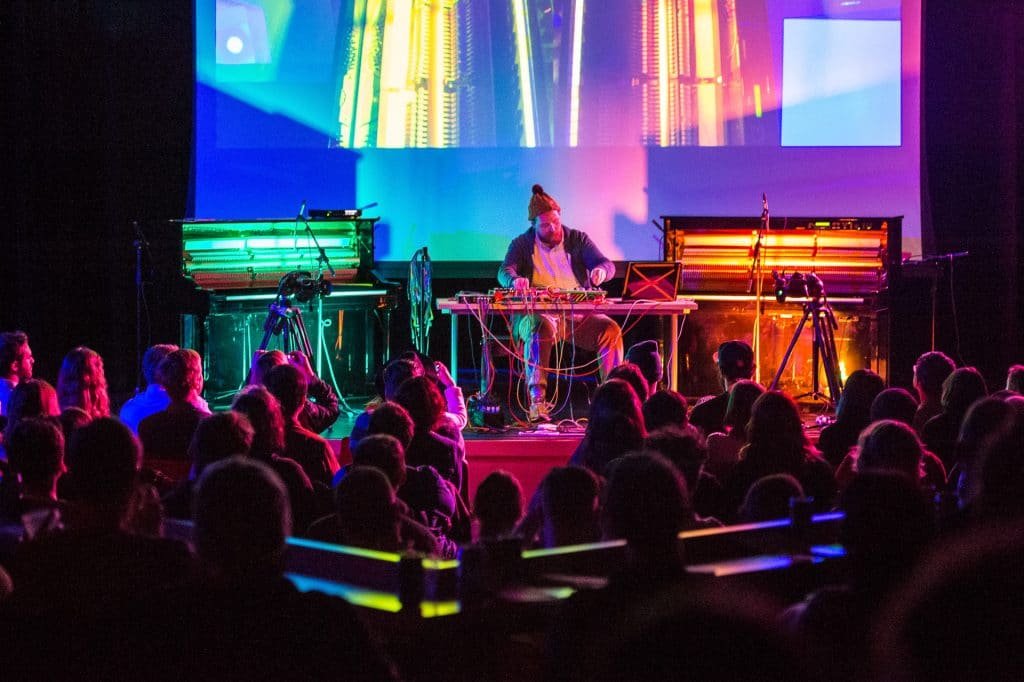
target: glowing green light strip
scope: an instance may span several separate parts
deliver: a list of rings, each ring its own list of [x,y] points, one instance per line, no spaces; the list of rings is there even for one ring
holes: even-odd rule
[[[514,28],[518,61],[518,68],[522,99],[524,123],[524,146],[528,148],[537,147],[534,114],[534,102],[530,69],[530,49],[526,18],[525,0],[513,0]]]
[[[384,290],[374,289],[364,291],[356,291],[332,292],[327,298],[339,298],[369,296],[377,296],[386,295],[388,292]],[[225,301],[248,301],[271,300],[276,298],[276,294],[253,294],[249,295],[231,295],[223,297]]]
[[[583,27],[584,0],[576,0],[575,7],[573,25],[570,101],[570,120],[569,147],[578,147],[579,137],[579,131],[581,72],[582,33]]]
[[[337,554],[342,554],[380,560],[392,563],[399,563],[401,557],[397,554],[355,547],[330,544],[303,538],[289,537],[286,542],[290,545],[329,552]]]
[[[458,568],[460,562],[456,559],[446,560],[439,560],[426,558],[422,560],[422,567],[427,570],[449,570]]]
[[[548,548],[526,550],[522,552],[522,558],[526,559],[539,558],[549,556],[554,556],[603,549],[610,549],[620,547],[625,547],[626,543],[624,540],[618,540],[596,543],[571,545]]]
[[[392,613],[398,613],[402,606],[400,601],[396,595],[390,593],[364,589],[345,584],[287,572],[285,576],[302,592],[317,591],[328,595],[342,598],[354,605]]]

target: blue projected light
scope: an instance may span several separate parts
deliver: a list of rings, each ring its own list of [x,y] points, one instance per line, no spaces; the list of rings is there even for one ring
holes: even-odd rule
[[[903,216],[903,252],[920,253],[920,57],[922,0],[752,0],[733,3],[685,0],[628,0],[554,3],[536,0],[195,0],[196,32],[195,140],[191,218],[233,220],[292,217],[303,201],[316,208],[373,207],[375,261],[405,262],[425,245],[435,261],[491,263],[503,257],[510,239],[526,230],[531,185],[539,183],[561,203],[565,225],[584,230],[607,257],[619,261],[660,259],[662,237],[650,220],[662,215],[757,216],[766,192],[775,216]]]
[[[901,144],[901,22],[818,19],[789,19],[784,21],[782,111],[782,146],[897,146]]]

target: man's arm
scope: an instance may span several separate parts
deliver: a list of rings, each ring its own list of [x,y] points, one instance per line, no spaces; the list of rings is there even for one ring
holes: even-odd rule
[[[602,269],[605,273],[604,282],[614,278],[616,271],[614,263],[605,257],[585,232],[577,231],[580,239],[580,252],[588,273],[596,269]]]
[[[313,381],[309,384],[308,395],[317,402],[307,400],[300,415],[300,420],[305,427],[316,433],[320,433],[334,424],[340,414],[339,399],[331,386],[315,376]]]
[[[503,261],[499,269],[497,277],[501,287],[512,287],[515,280],[524,276],[519,270],[520,264],[522,260],[522,244],[521,246],[522,235],[514,239],[510,243]]]

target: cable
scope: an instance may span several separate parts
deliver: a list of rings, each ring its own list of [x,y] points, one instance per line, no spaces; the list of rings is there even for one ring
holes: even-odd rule
[[[962,367],[966,364],[962,356],[959,324],[956,303],[954,280],[954,259],[951,254],[948,259],[949,265],[949,284],[951,307],[951,311],[953,318],[953,324],[956,350],[957,360]]]

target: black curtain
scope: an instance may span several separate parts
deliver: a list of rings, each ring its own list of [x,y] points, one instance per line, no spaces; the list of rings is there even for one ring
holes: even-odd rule
[[[990,381],[990,388],[1001,388],[1008,364],[1024,361],[1021,342],[1022,260],[1022,183],[1020,150],[1024,137],[1024,88],[1021,81],[1024,4],[1016,0],[975,0],[971,2],[926,1],[924,13],[923,74],[923,206],[926,222],[931,221],[933,241],[925,245],[935,254],[970,251],[970,257],[954,261],[951,281],[947,275],[940,290],[939,347],[963,363],[978,367]]]
[[[104,358],[112,394],[122,393],[135,386],[134,220],[158,232],[169,228],[153,220],[184,216],[189,183],[193,110],[193,0],[8,0],[3,3],[5,116],[8,120],[4,159],[4,195],[3,304],[0,308],[0,329],[22,328],[30,333],[38,376],[54,382],[62,357],[73,345],[84,344],[96,349]],[[176,341],[174,324],[154,319],[154,341]],[[162,291],[150,291],[150,299],[160,299]]]

